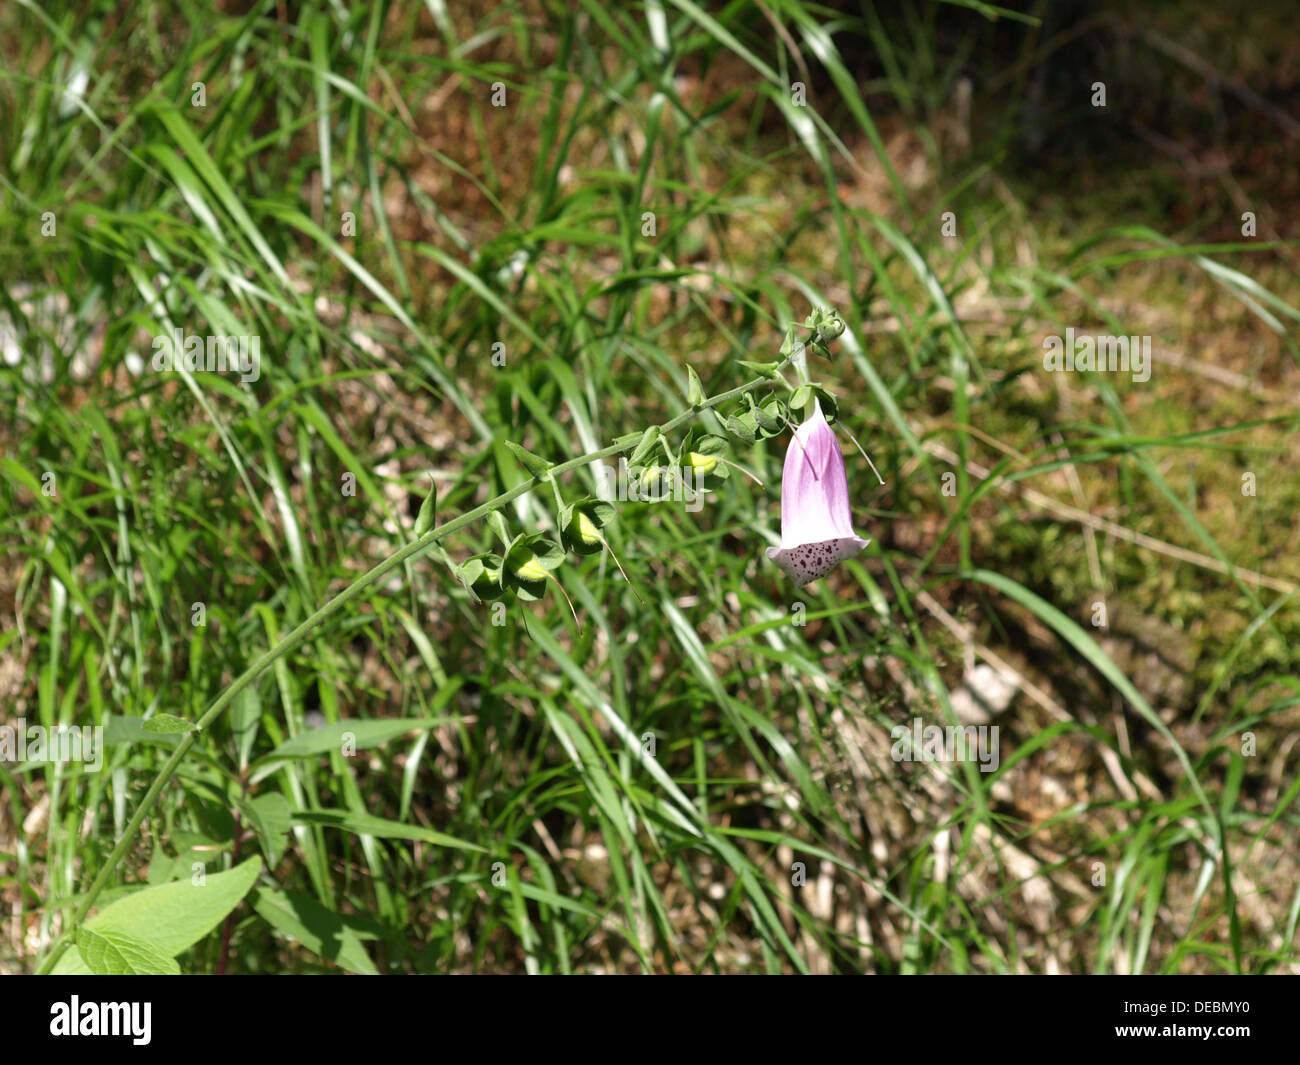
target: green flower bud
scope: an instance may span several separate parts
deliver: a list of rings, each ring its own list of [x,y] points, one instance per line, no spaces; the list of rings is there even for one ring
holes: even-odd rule
[[[563,508],[560,515],[561,540],[565,548],[579,556],[588,556],[607,549],[625,579],[630,581],[621,563],[610,548],[602,529],[614,521],[616,514],[615,508],[609,502],[586,497]]]
[[[689,452],[687,458],[690,465],[697,475],[706,475],[714,471],[718,464],[717,456],[710,455],[704,455],[697,452]]]
[[[590,497],[586,497],[563,508],[560,515],[561,540],[565,549],[577,555],[582,556],[598,553],[607,543],[601,529],[615,519],[615,510],[610,503]]]
[[[647,491],[658,490],[665,471],[664,467],[658,466],[647,466],[642,468],[639,478],[642,489]]]
[[[515,566],[513,570],[514,574],[523,580],[530,582],[545,581],[548,572],[542,565],[535,555],[531,555],[522,565]]]
[[[685,456],[685,469],[689,469],[698,482],[702,482],[706,476],[718,481],[725,481],[729,478],[728,468],[724,456],[728,449],[726,441],[721,437],[709,434],[689,437],[684,446]]]
[[[599,530],[585,512],[577,511],[577,518],[578,536],[585,545],[595,545],[600,543],[602,538]]]
[[[551,581],[568,602],[576,624],[577,616],[571,601],[551,572],[563,563],[565,555],[562,547],[539,534],[518,536],[507,551],[505,563],[506,572],[505,583],[523,601],[540,599],[545,593],[547,581]]]
[[[417,539],[421,537],[431,529],[436,516],[437,494],[436,483],[431,480],[430,488],[420,508],[414,528],[414,535]]]
[[[539,534],[516,537],[505,556],[505,575],[503,583],[523,599],[536,599],[542,596],[551,571],[563,563],[564,553],[560,546],[549,541]]]
[[[845,324],[834,308],[820,307],[814,310],[805,321],[805,326],[815,331],[816,335],[811,344],[818,354],[827,355],[823,342],[836,339],[842,335],[845,330]]]

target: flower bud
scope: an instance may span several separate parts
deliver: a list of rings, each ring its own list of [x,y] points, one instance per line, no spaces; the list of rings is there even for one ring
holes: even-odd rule
[[[414,535],[417,539],[425,535],[432,527],[436,516],[437,496],[436,484],[431,477],[429,490],[419,510],[414,529]]]
[[[590,546],[599,544],[602,540],[599,530],[592,522],[585,512],[579,511],[577,515],[577,526],[578,536],[583,544]]]
[[[833,340],[841,336],[845,330],[845,324],[842,319],[833,308],[825,307],[817,307],[808,317],[805,321],[805,326],[815,331],[816,335],[813,339],[812,346],[816,349],[818,354],[827,355],[828,353],[821,342]]]
[[[666,471],[664,467],[658,466],[646,466],[640,471],[639,480],[642,491],[654,494],[658,494],[662,489],[662,480]]]
[[[560,515],[561,540],[565,548],[576,555],[583,556],[597,553],[607,544],[601,529],[615,519],[615,510],[610,503],[590,497],[585,497],[563,508]]]
[[[523,580],[531,582],[544,581],[548,572],[534,554],[530,556],[520,565],[516,565],[513,569],[513,573]]]
[[[706,475],[714,471],[718,464],[717,456],[711,455],[706,455],[695,452],[689,452],[687,456],[688,463],[697,475]]]
[[[505,572],[503,583],[523,599],[538,599],[544,594],[546,584],[551,572],[563,562],[564,552],[560,547],[538,534],[516,537],[507,551],[504,564]]]
[[[728,480],[728,470],[723,458],[727,448],[726,440],[714,435],[706,434],[689,439],[684,446],[686,466],[700,482],[710,476],[719,481]]]

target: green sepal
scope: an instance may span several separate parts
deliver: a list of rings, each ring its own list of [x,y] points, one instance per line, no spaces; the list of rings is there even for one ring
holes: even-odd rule
[[[729,449],[727,441],[722,437],[712,434],[703,434],[692,439],[686,450],[704,455],[713,456],[725,455]]]
[[[784,427],[784,419],[779,404],[774,400],[769,400],[754,408],[754,414],[759,428],[765,434],[774,435],[782,431]]]
[[[628,473],[629,478],[634,475],[634,469],[641,490],[648,492],[653,489],[657,492],[663,488],[663,479],[667,474],[668,468],[661,465],[654,465],[634,468],[629,466]]]
[[[813,392],[811,386],[805,384],[798,387],[794,391],[789,402],[790,409],[802,412],[807,407],[811,404]]]
[[[754,443],[759,436],[759,427],[755,416],[752,411],[742,411],[727,418],[725,422],[725,426],[728,433],[747,443]]]
[[[835,396],[824,387],[815,384],[810,387],[818,399],[824,416],[828,423],[834,423],[838,417],[838,402]]]
[[[457,569],[457,576],[474,597],[479,600],[495,600],[500,598],[507,592],[502,582],[504,568],[502,558],[495,554],[487,554],[470,558]]]

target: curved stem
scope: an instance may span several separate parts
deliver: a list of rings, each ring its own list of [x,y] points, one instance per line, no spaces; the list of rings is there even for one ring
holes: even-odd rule
[[[54,968],[138,833],[147,814],[202,730],[214,722],[242,691],[259,678],[276,661],[301,645],[316,627],[394,569],[433,546],[447,536],[479,520],[541,484],[542,478],[534,476],[491,500],[430,531],[400,549],[367,571],[341,592],[330,599],[262,655],[217,697],[196,723],[196,731],[185,734],[144,795],[138,807],[72,917],[69,928],[62,933],[38,969],[38,974],[47,974]],[[767,377],[761,377],[695,405],[662,426],[664,432],[673,430],[704,409],[708,409],[767,384]],[[550,467],[547,478],[632,449],[640,439],[639,433],[631,439]]]

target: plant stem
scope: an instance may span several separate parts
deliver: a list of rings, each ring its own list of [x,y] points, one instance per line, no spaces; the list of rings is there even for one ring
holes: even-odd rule
[[[259,678],[275,662],[301,645],[317,626],[393,570],[451,534],[479,520],[541,484],[542,478],[534,476],[512,489],[434,529],[382,560],[319,608],[262,655],[218,696],[196,723],[198,730],[185,734],[144,795],[141,802],[73,915],[69,928],[61,934],[37,971],[44,976],[54,968],[138,833],[147,814],[202,730],[211,725],[242,691]],[[697,404],[663,425],[663,432],[672,431],[704,409],[709,409],[770,383],[767,377],[761,377]],[[640,436],[553,466],[546,475],[551,477],[632,449]]]

